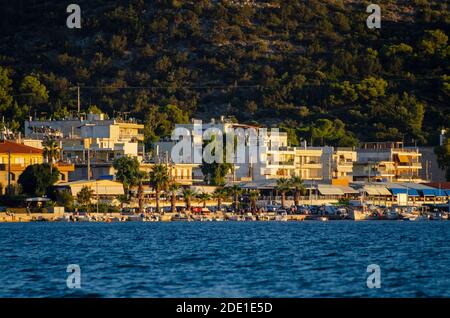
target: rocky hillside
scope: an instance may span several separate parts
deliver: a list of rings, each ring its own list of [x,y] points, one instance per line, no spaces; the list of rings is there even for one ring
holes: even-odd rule
[[[59,1],[22,1],[1,5],[5,18],[0,29],[0,111],[9,126],[20,130],[20,122],[29,115],[60,117],[76,109],[76,84],[80,85],[83,110],[93,105],[112,115],[120,111],[149,123],[146,133],[150,144],[159,135],[168,133],[174,121],[193,116],[206,118],[223,114],[233,116],[242,121],[281,126],[288,132],[292,143],[297,144],[302,139],[312,140],[316,144],[353,145],[362,140],[403,140],[408,143],[435,144],[439,127],[449,126],[450,114],[448,99],[450,95],[450,49],[448,41],[450,16],[449,1],[416,0],[404,1],[382,1],[382,29],[370,30],[366,25],[368,1],[332,0],[211,1],[143,0],[118,1],[78,0],[82,13],[82,29],[66,28],[66,3]]]

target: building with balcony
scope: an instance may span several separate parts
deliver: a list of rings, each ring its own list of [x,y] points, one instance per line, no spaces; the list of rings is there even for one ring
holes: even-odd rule
[[[169,163],[167,165],[169,178],[176,183],[183,186],[188,186],[192,185],[194,181],[193,175],[193,171],[197,165],[191,164],[177,164]],[[141,163],[140,170],[148,174],[152,170],[156,163]]]
[[[357,150],[357,160],[354,166],[353,174],[355,181],[384,182],[423,182],[421,175],[422,164],[421,161],[421,154],[418,148],[414,147],[404,147],[403,142],[384,142],[382,143],[367,143]]]
[[[86,118],[69,118],[62,120],[33,120],[32,118],[24,123],[25,133],[25,138],[40,139],[45,139],[50,137],[54,139],[69,138],[103,138],[126,141],[143,141],[144,137],[142,131],[145,125],[137,124],[134,120],[110,119],[106,119],[105,114],[87,114]]]
[[[190,124],[176,125],[176,128],[184,128],[188,130],[190,134],[192,142],[191,156],[182,163],[193,164],[193,172],[194,178],[202,179],[200,169],[201,163],[195,163],[195,157],[202,158],[200,151],[202,150],[203,142],[203,135],[205,131],[211,128],[215,128],[219,130],[224,134],[241,129],[244,131],[252,129],[257,135],[256,144],[258,148],[257,160],[250,160],[251,155],[249,148],[250,137],[247,135],[244,141],[245,145],[245,150],[240,153],[237,149],[234,158],[234,170],[226,178],[227,181],[232,182],[257,180],[266,180],[284,178],[289,178],[293,176],[298,176],[306,180],[323,180],[324,176],[323,158],[324,152],[323,148],[309,147],[305,144],[301,147],[290,147],[288,143],[288,138],[287,133],[274,131],[250,125],[246,125],[235,123],[228,119],[222,117],[219,121],[213,120],[206,124],[194,119]],[[166,140],[156,144],[156,155],[159,156],[161,161],[167,160],[170,155],[175,142]],[[197,132],[194,127],[202,127]]]
[[[61,151],[61,159],[65,162],[71,163],[75,165],[75,170],[69,174],[69,181],[95,179],[114,176],[113,161],[117,158],[125,156],[135,157],[142,162],[145,151],[143,144],[144,136],[142,132],[144,125],[139,124],[132,120],[112,119],[106,119],[104,114],[89,114],[84,118],[70,118],[62,120],[48,120],[42,121],[30,120],[25,122],[25,137],[29,139],[39,139],[44,140],[50,138],[58,140]]]
[[[323,147],[323,155],[322,159],[323,163],[323,172],[325,180],[337,181],[341,181],[345,183],[353,181],[353,166],[357,159],[357,152],[352,148],[345,148]]]
[[[294,176],[300,177],[304,180],[323,180],[323,162],[322,164],[323,148],[309,147],[305,146],[301,147],[281,147],[274,150],[268,148],[267,155],[263,154],[262,159],[255,167],[253,177],[254,181],[284,178],[290,178]]]
[[[105,119],[104,114],[88,114],[86,119],[82,118],[71,118],[63,120],[56,120],[36,121],[30,120],[25,122],[25,138],[43,140],[52,138],[60,141],[60,147],[62,150],[62,156],[69,161],[78,164],[87,162],[87,152],[91,152],[96,155],[93,159],[99,162],[109,162],[120,156],[132,156],[142,160],[144,150],[141,142],[145,139],[142,131],[145,126],[130,120],[126,121],[118,119]]]

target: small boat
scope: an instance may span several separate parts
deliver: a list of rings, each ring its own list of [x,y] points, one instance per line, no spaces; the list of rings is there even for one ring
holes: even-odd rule
[[[105,220],[106,223],[119,222],[120,222],[120,219],[117,217],[107,217]]]
[[[427,221],[428,219],[428,217],[424,215],[411,213],[402,213],[402,220],[405,221]]]
[[[387,220],[397,220],[399,219],[399,215],[398,210],[397,208],[392,208],[388,209],[384,212],[383,217]]]
[[[240,217],[237,215],[230,215],[226,217],[228,218],[227,219],[230,221],[240,221]]]
[[[86,215],[82,216],[78,216],[76,218],[75,216],[76,222],[90,222],[91,220],[91,218]]]
[[[288,221],[288,220],[287,216],[283,215],[278,215],[275,217],[275,221],[279,221],[284,222]]]
[[[370,212],[366,219],[369,220],[381,220],[383,218],[382,214],[376,211],[375,211],[371,213]]]
[[[357,201],[353,201],[350,206],[348,211],[348,215],[351,220],[360,221],[368,220],[371,212],[366,204],[362,202]]]
[[[319,220],[325,222],[330,220],[326,217],[324,215],[323,217],[322,215],[319,219]]]
[[[439,221],[444,220],[444,218],[441,212],[438,212],[434,211],[429,214],[429,218],[430,220]]]
[[[133,222],[141,222],[143,221],[143,217],[139,215],[130,215],[127,220]]]
[[[350,209],[349,213],[349,217],[353,220],[357,221],[368,220],[369,218],[369,213],[366,211],[362,209],[352,208],[354,209]]]
[[[180,221],[182,222],[189,221],[189,217],[185,214],[176,214],[176,215],[172,217],[172,221]]]

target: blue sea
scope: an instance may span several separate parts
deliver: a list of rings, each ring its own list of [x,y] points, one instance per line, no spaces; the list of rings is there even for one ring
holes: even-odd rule
[[[0,224],[0,297],[294,297],[450,297],[450,222],[360,222],[342,221],[312,222],[276,222],[146,223],[42,223]],[[69,264],[79,264],[81,289],[69,289],[65,281],[71,273],[65,272]],[[367,272],[367,267],[372,264],[379,265],[381,288],[367,288],[367,278],[372,274]]]

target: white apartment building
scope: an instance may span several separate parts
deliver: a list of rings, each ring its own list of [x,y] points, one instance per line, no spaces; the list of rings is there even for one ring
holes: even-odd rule
[[[281,147],[277,149],[268,149],[267,154],[263,154],[261,161],[254,165],[252,179],[256,181],[272,179],[286,178],[290,178],[294,176],[298,176],[305,180],[323,180],[323,163],[322,159],[323,153],[323,148],[309,147],[305,146],[301,147]],[[287,143],[287,135],[282,135],[285,137]]]
[[[261,128],[249,125],[245,125],[234,123],[222,117],[220,121],[211,120],[208,124],[200,121],[192,120],[191,124],[176,125],[176,128],[185,128],[190,132],[192,140],[192,149],[191,156],[184,163],[194,163],[194,151],[201,152],[203,143],[203,133],[210,128],[216,128],[226,134],[237,128],[248,129],[253,129],[259,134],[258,143],[257,141],[259,157],[255,162],[250,160],[250,154],[247,146],[245,153],[245,163],[240,163],[237,159],[238,153],[235,157],[234,172],[227,177],[227,181],[237,181],[264,180],[284,178],[289,178],[293,176],[299,176],[305,180],[322,180],[327,177],[325,176],[323,163],[327,161],[324,157],[325,153],[324,148],[314,147],[309,147],[305,144],[301,147],[290,147],[288,143],[288,137],[286,133],[281,132],[273,133],[268,128],[265,134],[260,134]],[[155,144],[156,155],[163,161],[169,159],[175,141],[163,141]],[[195,179],[202,179],[199,162],[193,172]],[[202,128],[198,131],[195,131],[194,124]],[[197,153],[197,158],[201,158],[201,153]],[[340,164],[337,168],[341,169]]]

